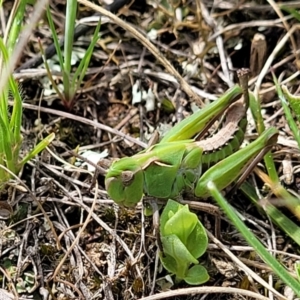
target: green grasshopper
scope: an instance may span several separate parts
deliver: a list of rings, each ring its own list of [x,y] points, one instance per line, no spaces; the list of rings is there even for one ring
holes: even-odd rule
[[[208,181],[213,181],[218,189],[222,190],[238,179],[245,169],[261,152],[270,149],[277,141],[278,131],[274,128],[269,128],[253,142],[244,148],[239,149],[244,137],[245,130],[247,125],[246,112],[248,108],[248,101],[244,101],[243,97],[237,101],[243,90],[237,85],[225,93],[221,98],[190,116],[173,127],[162,139],[159,143],[131,157],[126,157],[112,163],[106,175],[105,182],[107,193],[116,203],[130,207],[135,205],[146,195],[165,199],[177,197],[184,191],[192,191],[197,197],[206,198],[210,196],[207,186]],[[203,136],[203,132],[226,110],[225,120],[221,129],[212,137],[199,141],[195,139]]]

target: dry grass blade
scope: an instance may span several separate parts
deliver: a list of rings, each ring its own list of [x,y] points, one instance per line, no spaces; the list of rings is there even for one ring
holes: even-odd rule
[[[125,22],[113,14],[99,6],[96,5],[89,1],[85,0],[79,0],[79,2],[108,17],[121,27],[129,32],[139,41],[155,56],[158,61],[162,63],[168,72],[175,77],[182,88],[192,100],[196,101],[200,106],[203,106],[203,102],[194,92],[189,85],[185,80],[175,69],[172,65],[149,40],[129,24]]]

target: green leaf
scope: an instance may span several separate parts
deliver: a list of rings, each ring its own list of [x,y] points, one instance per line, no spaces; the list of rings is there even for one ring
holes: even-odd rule
[[[187,272],[187,274],[185,278],[184,276],[184,281],[189,284],[192,285],[197,285],[202,284],[208,281],[209,280],[209,276],[207,272],[206,268],[200,265],[198,265],[191,267]]]
[[[205,229],[198,219],[194,213],[190,212],[188,206],[184,206],[175,201],[170,199],[165,207],[161,216],[160,223],[160,232],[163,237],[168,235],[175,234],[181,241],[185,245],[187,249],[195,258],[199,258],[207,249],[208,240],[207,235]]]
[[[184,207],[181,204],[171,199],[169,199],[161,215],[160,220],[160,232],[162,236],[166,235],[164,229],[167,222],[171,216],[170,213],[171,211],[174,215],[181,207]]]
[[[173,234],[177,236],[181,241],[184,245],[186,245],[189,237],[192,232],[197,224],[198,220],[197,216],[189,211],[189,209],[187,205],[183,207],[167,221],[164,227],[164,235],[171,235]]]
[[[191,264],[198,264],[197,258],[201,256],[206,251],[208,240],[205,229],[199,221],[197,215],[189,211],[188,205],[183,206],[170,198],[161,216],[160,225],[161,240],[163,247],[163,252],[160,256],[161,262],[166,270],[176,275],[176,281],[180,281],[184,279],[187,282],[193,284],[198,284],[208,280],[207,272],[204,267],[188,269]]]
[[[179,268],[175,259],[172,257],[168,255],[163,256],[163,253],[160,253],[160,259],[163,266],[166,270],[172,274],[176,274],[178,272]]]
[[[206,252],[208,243],[208,239],[205,228],[199,220],[197,220],[197,223],[194,229],[190,235],[189,236],[186,245],[187,248],[190,252],[195,258],[199,258],[201,256]]]
[[[181,266],[192,264],[190,263],[198,264],[198,263],[197,259],[192,256],[192,255],[181,241],[176,235],[170,235],[168,236],[162,237],[161,239],[163,246],[164,253],[165,255],[169,255],[173,257],[177,263],[178,267],[183,267]]]

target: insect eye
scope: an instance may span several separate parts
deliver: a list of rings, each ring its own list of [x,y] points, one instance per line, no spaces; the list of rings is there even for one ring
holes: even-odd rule
[[[131,171],[123,171],[121,176],[122,180],[122,182],[125,186],[129,186],[132,182],[134,178],[134,173]]]

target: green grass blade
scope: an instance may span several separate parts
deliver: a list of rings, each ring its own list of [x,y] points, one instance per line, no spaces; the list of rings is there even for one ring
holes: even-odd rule
[[[253,94],[254,93],[249,93],[250,101],[250,107],[253,117],[255,121],[257,130],[260,135],[261,133],[265,131],[265,127],[263,119],[261,112],[261,109],[259,101]],[[268,152],[264,157],[264,161],[269,175],[273,182],[279,182],[279,180],[277,172],[274,161],[272,157],[271,152]]]
[[[52,32],[54,44],[55,45],[56,53],[58,57],[60,66],[62,73],[63,79],[64,89],[65,95],[67,90],[68,93],[69,92],[70,72],[66,71],[65,66],[63,54],[60,45],[58,38],[53,20],[51,14],[49,6],[48,6],[46,10],[48,20],[51,32]],[[67,98],[60,93],[60,92],[58,94],[62,100]],[[58,93],[58,89],[55,84],[55,89]],[[48,68],[49,70],[49,66],[46,66],[46,70]],[[48,74],[50,72],[47,70]]]
[[[84,77],[87,69],[95,46],[99,38],[99,33],[101,25],[101,22],[99,22],[96,28],[94,33],[93,38],[85,54],[78,67],[76,71],[73,79],[74,83],[74,85],[76,81],[76,89],[78,89],[79,88]],[[78,81],[77,79],[78,77]]]
[[[273,205],[271,203],[267,203],[264,207],[265,212],[266,212],[273,222],[280,228],[289,236],[300,246],[300,227],[295,224],[291,219],[287,217],[279,210]],[[244,182],[240,188],[243,192],[254,204],[258,206],[258,208],[262,208],[258,202],[259,200],[257,195],[254,189],[248,182]]]
[[[12,76],[10,76],[9,81],[10,88],[12,92],[12,95],[14,99],[14,104],[9,127],[14,137],[14,142],[18,144],[21,144],[22,140],[21,130],[22,116],[22,101],[19,89],[17,84]]]
[[[264,262],[269,265],[277,276],[288,286],[294,291],[297,296],[300,296],[300,283],[274,258],[265,248],[261,243],[240,219],[232,207],[221,194],[216,188],[213,182],[209,182],[207,187],[210,191],[212,196],[223,210],[228,218],[231,220],[234,225],[239,231],[243,236],[249,245],[253,247]]]
[[[281,9],[289,13],[297,20],[298,20],[299,23],[300,21],[300,14],[296,9],[290,8],[286,6],[284,4],[280,6]]]
[[[279,95],[282,96],[284,99],[285,104],[287,99],[292,110],[295,114],[299,122],[300,122],[300,96],[298,96],[290,94],[286,86],[284,85],[282,85],[281,89],[278,87],[281,94]],[[291,120],[294,121],[291,115]]]
[[[22,166],[26,163],[33,158],[42,151],[54,140],[56,134],[52,133],[49,135],[44,139],[37,145],[36,145],[34,149],[28,153],[24,159],[20,162],[20,166]]]
[[[300,219],[300,200],[290,194],[280,183],[273,159],[270,151],[264,158],[265,163],[269,176],[266,181],[271,188],[274,194],[280,199],[284,199],[284,205],[296,216]],[[263,131],[265,127],[264,125],[260,107],[259,102],[256,98],[251,96],[250,99],[250,105],[252,113],[256,122],[256,126],[259,133]],[[279,97],[283,98],[282,93],[276,80],[275,76],[273,76]],[[296,129],[295,127],[295,131],[299,131]]]
[[[45,68],[47,72],[48,77],[51,82],[52,86],[56,92],[58,96],[60,99],[64,99],[64,95],[61,92],[52,76],[50,68],[48,62],[45,57],[45,53],[42,47],[41,43],[39,43],[42,56],[44,63]]]
[[[47,6],[46,11],[47,17],[49,24],[50,28],[53,38],[54,46],[55,44],[56,54],[58,55],[59,63],[62,71],[64,67],[64,61],[60,45],[56,31],[55,27],[50,10],[49,6]]]
[[[17,162],[13,161],[13,153],[11,137],[9,127],[8,129],[7,123],[6,125],[1,117],[0,118],[0,132],[1,138],[0,143],[2,144],[2,148],[3,152],[0,154],[4,153],[6,162],[5,166],[6,165],[12,172],[16,173],[16,163]]]
[[[9,35],[7,43],[7,52],[11,55],[19,38],[21,30],[22,29],[24,16],[28,0],[20,0],[19,3],[16,13],[15,13],[12,25],[9,31]]]
[[[273,78],[276,88],[277,93],[284,111],[286,119],[295,139],[298,144],[299,149],[300,147],[300,132],[297,125],[294,120],[290,110],[288,106],[287,100],[288,100],[292,107],[299,121],[300,119],[300,99],[299,97],[295,97],[290,94],[285,86],[283,86],[281,90],[281,88],[275,75],[273,73]]]
[[[8,117],[8,88],[5,88],[2,94],[1,95],[0,110],[0,114],[3,122],[8,126],[9,122]],[[8,62],[9,58],[7,50],[2,39],[0,37],[0,49],[2,56],[2,60],[4,63],[5,64]]]
[[[64,83],[64,88],[65,94],[67,101],[69,101],[73,99],[76,89],[75,91],[75,86],[74,79],[71,80],[71,65],[73,46],[73,41],[75,25],[76,21],[77,5],[77,1],[75,0],[68,0],[67,3],[66,11],[65,32],[64,57],[65,61],[64,62],[64,72],[66,72],[65,76],[69,78],[69,80],[65,82]]]
[[[74,30],[76,21],[77,5],[77,1],[75,0],[68,0],[66,4],[67,4],[66,11],[65,33],[65,37],[64,54],[65,61],[64,68],[67,73],[70,73],[71,69],[71,60],[72,56],[73,44]]]

